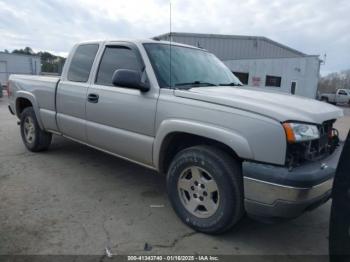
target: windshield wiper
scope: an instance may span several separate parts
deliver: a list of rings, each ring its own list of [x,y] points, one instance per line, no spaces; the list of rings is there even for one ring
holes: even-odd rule
[[[199,85],[206,86],[216,86],[218,85],[209,82],[195,81],[194,82],[180,83],[176,83],[175,86],[195,86]]]
[[[230,83],[222,83],[218,85],[220,86],[243,86],[243,85],[239,83],[232,82]]]

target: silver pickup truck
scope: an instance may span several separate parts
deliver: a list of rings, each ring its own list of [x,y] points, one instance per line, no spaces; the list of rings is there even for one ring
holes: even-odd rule
[[[167,176],[167,189],[171,204],[182,221],[197,230],[206,233],[218,233],[227,230],[237,223],[245,214],[258,218],[292,218],[325,202],[330,198],[332,182],[340,150],[337,132],[333,127],[334,122],[344,114],[341,109],[324,103],[291,95],[266,91],[242,86],[240,82],[222,62],[206,50],[180,44],[150,40],[140,41],[119,40],[80,43],[75,45],[67,59],[61,78],[39,76],[11,75],[9,82],[9,110],[20,119],[20,130],[24,144],[32,152],[48,150],[52,134],[61,135],[70,139],[155,170]]]

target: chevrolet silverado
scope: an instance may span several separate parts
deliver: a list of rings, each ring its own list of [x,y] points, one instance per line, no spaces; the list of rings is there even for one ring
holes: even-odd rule
[[[168,196],[173,207],[182,221],[196,230],[207,233],[218,233],[227,230],[237,223],[245,214],[258,218],[293,218],[327,201],[330,197],[333,178],[341,149],[333,123],[344,114],[339,108],[318,101],[281,93],[243,86],[231,71],[214,55],[203,49],[180,44],[151,40],[121,40],[117,41],[96,41],[80,43],[74,46],[68,57],[60,77],[11,75],[9,81],[9,111],[19,118],[21,136],[27,149],[33,152],[48,150],[53,133],[155,170],[166,175]]]

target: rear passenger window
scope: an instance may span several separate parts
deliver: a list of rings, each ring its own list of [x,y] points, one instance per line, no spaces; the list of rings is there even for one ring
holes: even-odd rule
[[[97,74],[96,80],[96,84],[112,86],[112,77],[115,70],[120,69],[128,69],[133,70],[140,71],[140,64],[135,53],[130,49],[126,47],[116,46],[107,46],[102,57],[99,68]]]
[[[80,45],[76,50],[72,58],[68,72],[68,77],[67,75],[68,80],[76,82],[87,82],[92,66],[95,57],[98,50],[98,45],[96,44],[83,44],[85,45]]]

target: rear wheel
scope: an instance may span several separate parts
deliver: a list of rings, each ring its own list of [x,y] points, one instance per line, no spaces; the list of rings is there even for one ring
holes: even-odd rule
[[[20,127],[22,139],[27,149],[33,152],[37,152],[47,150],[51,143],[52,134],[45,131],[41,130],[39,125],[34,111],[32,107],[26,107],[21,114],[21,123]]]
[[[323,101],[327,103],[329,102],[327,97],[323,97],[322,96],[321,101]]]
[[[238,222],[243,215],[244,211],[243,206],[243,185],[240,165],[237,161],[222,151],[213,147],[205,146],[196,146],[183,150],[177,154],[171,164],[167,176],[167,188],[170,200],[174,209],[183,222],[198,231],[206,233],[220,233],[229,229]]]

